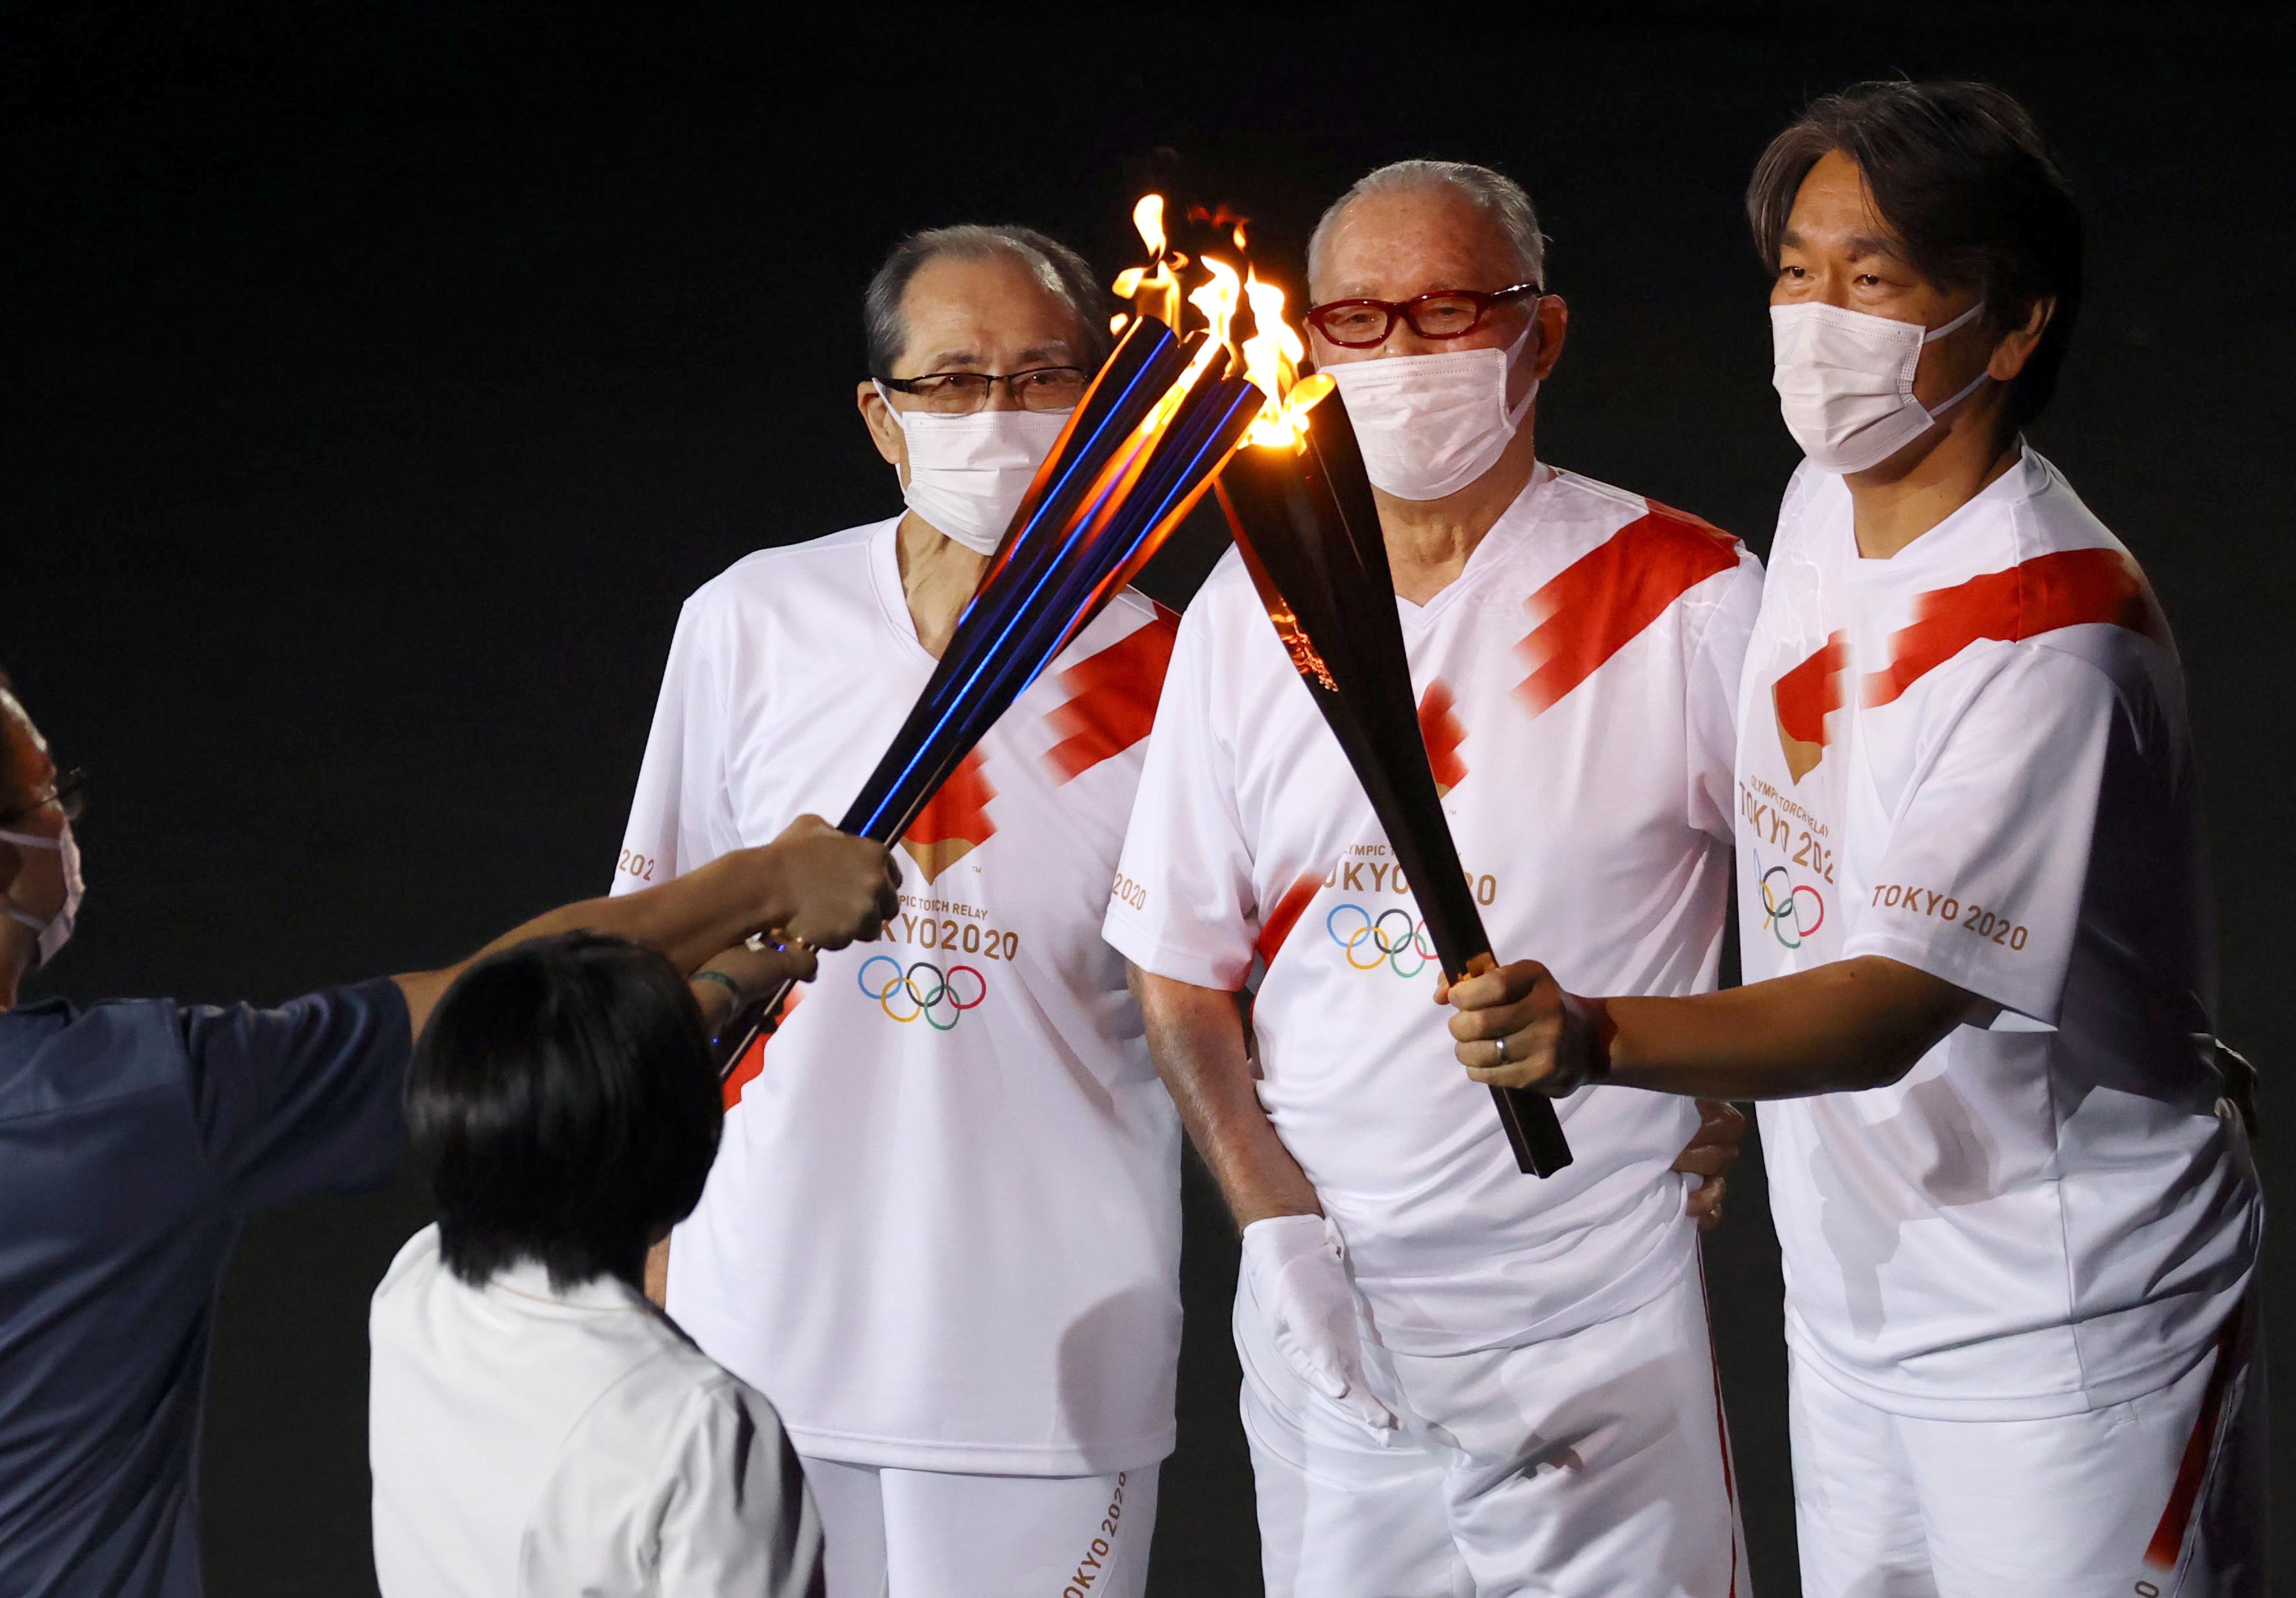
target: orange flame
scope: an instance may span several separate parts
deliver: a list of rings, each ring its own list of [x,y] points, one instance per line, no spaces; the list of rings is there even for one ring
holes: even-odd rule
[[[1298,367],[1308,353],[1304,339],[1283,318],[1286,298],[1280,287],[1258,280],[1247,256],[1242,279],[1233,266],[1213,256],[1202,256],[1196,263],[1205,279],[1185,295],[1185,303],[1201,314],[1210,336],[1174,391],[1184,395],[1224,352],[1231,365],[1269,397],[1245,438],[1252,445],[1304,447],[1306,413],[1336,386],[1327,374],[1300,377]],[[1190,265],[1187,256],[1171,247],[1165,225],[1165,197],[1152,193],[1143,196],[1135,208],[1132,219],[1151,257],[1148,266],[1127,268],[1114,282],[1114,293],[1133,302],[1136,313],[1157,316],[1179,333],[1183,284],[1178,273]],[[1247,220],[1222,207],[1213,211],[1191,207],[1188,220],[1226,228],[1238,252],[1245,251]],[[1250,309],[1253,334],[1238,341],[1235,326],[1239,311]],[[1120,332],[1130,317],[1120,314],[1111,322],[1112,331]]]
[[[1164,197],[1152,193],[1142,197],[1133,211],[1133,222],[1150,254],[1149,266],[1128,268],[1119,275],[1112,288],[1118,298],[1132,301],[1136,314],[1155,316],[1177,332],[1180,315],[1181,284],[1175,269],[1186,264],[1186,257],[1169,250],[1164,223]],[[1113,331],[1121,331],[1122,319],[1113,324]]]

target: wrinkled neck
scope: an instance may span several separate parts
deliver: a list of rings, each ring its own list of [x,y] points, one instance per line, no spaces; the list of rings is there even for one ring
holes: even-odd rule
[[[1529,485],[1537,469],[1533,410],[1495,465],[1472,484],[1439,500],[1404,500],[1374,488],[1396,594],[1413,603],[1423,605],[1458,578],[1485,537]]]
[[[947,537],[912,511],[903,514],[896,534],[896,554],[905,598],[920,644],[937,660],[944,652],[964,609],[977,590],[990,559]]]

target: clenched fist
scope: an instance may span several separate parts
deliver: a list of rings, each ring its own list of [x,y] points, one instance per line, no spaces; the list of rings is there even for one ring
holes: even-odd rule
[[[898,867],[886,846],[837,831],[816,815],[799,816],[766,849],[775,866],[778,904],[785,907],[775,929],[785,937],[820,948],[838,949],[856,940],[871,941],[898,909]]]
[[[1566,993],[1542,964],[1523,960],[1448,986],[1437,996],[1459,1012],[1449,1021],[1458,1059],[1475,1080],[1507,1088],[1529,1088],[1550,1096],[1562,1097],[1603,1075],[1608,1058],[1609,1020],[1599,1001],[1587,1001]]]

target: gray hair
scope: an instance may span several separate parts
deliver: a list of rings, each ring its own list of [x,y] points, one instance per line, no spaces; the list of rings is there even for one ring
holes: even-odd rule
[[[1089,266],[1076,251],[1037,231],[1021,225],[964,224],[913,233],[897,244],[870,281],[863,299],[867,369],[873,377],[890,377],[908,340],[902,307],[912,279],[925,264],[938,258],[980,259],[1004,253],[1020,260],[1046,289],[1072,310],[1081,327],[1080,364],[1094,371],[1104,357],[1110,342],[1103,293]]]
[[[1326,241],[1341,214],[1357,200],[1374,194],[1444,189],[1464,197],[1496,224],[1514,252],[1522,281],[1545,285],[1546,244],[1530,197],[1518,183],[1495,169],[1472,163],[1416,159],[1394,161],[1365,175],[1324,210],[1309,239],[1308,256],[1310,285],[1320,281]]]

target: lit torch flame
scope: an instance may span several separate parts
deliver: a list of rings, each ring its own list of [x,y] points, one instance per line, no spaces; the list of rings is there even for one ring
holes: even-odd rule
[[[1133,301],[1136,314],[1153,316],[1178,332],[1182,288],[1175,269],[1186,264],[1186,257],[1168,250],[1163,218],[1165,201],[1161,194],[1151,193],[1142,197],[1133,210],[1133,223],[1150,252],[1149,266],[1127,268],[1117,279],[1112,289],[1119,299]],[[1125,318],[1119,316],[1111,330],[1120,332]]]
[[[1304,442],[1306,413],[1336,386],[1331,375],[1320,373],[1300,379],[1297,368],[1307,353],[1304,340],[1283,319],[1286,296],[1278,285],[1260,283],[1255,275],[1248,276],[1243,289],[1254,316],[1256,334],[1242,343],[1241,353],[1246,378],[1271,397],[1246,435],[1247,443],[1256,446],[1288,446],[1297,450]]]
[[[1175,389],[1184,395],[1223,352],[1269,399],[1247,434],[1248,444],[1304,447],[1307,412],[1336,385],[1326,373],[1300,378],[1298,367],[1306,356],[1305,340],[1284,319],[1285,295],[1278,286],[1259,281],[1247,258],[1244,275],[1217,257],[1202,256],[1197,263],[1208,277],[1185,299],[1205,317],[1210,337]],[[1187,256],[1169,248],[1163,195],[1150,193],[1136,203],[1132,219],[1151,257],[1148,266],[1128,267],[1114,281],[1114,294],[1133,303],[1136,313],[1155,316],[1179,332],[1183,287],[1178,272],[1189,265]],[[1214,225],[1231,222],[1229,235],[1239,252],[1246,250],[1246,218],[1197,209],[1188,217]],[[1239,343],[1234,332],[1237,312],[1248,305],[1255,332]],[[1120,332],[1130,317],[1121,313],[1111,321],[1112,331]]]

